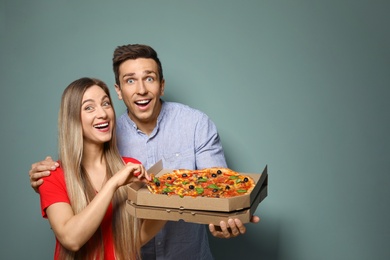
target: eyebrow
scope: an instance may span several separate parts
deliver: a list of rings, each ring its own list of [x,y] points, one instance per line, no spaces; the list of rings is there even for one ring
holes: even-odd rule
[[[142,72],[144,76],[145,75],[154,74],[157,76],[157,72],[156,72],[152,70],[146,70]],[[130,72],[132,73],[127,73],[123,75],[123,78],[129,76],[133,76],[137,73]]]
[[[94,102],[94,100],[92,99],[89,99],[82,101],[82,105],[83,105],[88,102]],[[101,100],[102,101],[107,98],[108,98],[108,95],[104,95]]]
[[[144,74],[148,75],[146,74],[156,74],[156,75],[158,74],[154,71],[149,70],[145,70],[144,73]]]

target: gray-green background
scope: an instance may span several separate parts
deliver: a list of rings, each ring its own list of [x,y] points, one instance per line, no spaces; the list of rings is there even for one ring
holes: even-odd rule
[[[51,259],[54,246],[54,238],[47,221],[40,217],[39,197],[29,186],[28,171],[32,163],[50,155],[56,157],[56,122],[60,96],[65,86],[78,77],[91,76],[100,78],[107,82],[114,94],[111,55],[116,46],[131,43],[144,43],[155,47],[162,61],[166,80],[166,100],[182,102],[206,112],[218,126],[230,168],[245,172],[257,172],[269,165],[269,195],[255,213],[262,218],[258,225],[250,224],[245,235],[229,240],[211,238],[212,251],[217,259],[292,259],[301,260],[324,259],[390,259],[389,160],[390,69],[389,1],[332,0],[328,1],[298,0],[204,1],[54,1],[0,0],[1,99],[1,174],[0,189],[1,213],[0,259]],[[114,96],[117,113],[125,111],[122,103]]]

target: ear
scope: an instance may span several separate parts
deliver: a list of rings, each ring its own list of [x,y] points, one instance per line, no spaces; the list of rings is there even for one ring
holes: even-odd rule
[[[121,89],[119,85],[115,84],[115,90],[118,96],[118,99],[121,100],[122,100],[122,96]]]
[[[164,95],[165,87],[165,81],[163,78],[160,85],[160,96],[163,96]]]

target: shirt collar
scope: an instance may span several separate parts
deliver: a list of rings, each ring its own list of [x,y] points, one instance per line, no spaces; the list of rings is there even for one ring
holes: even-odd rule
[[[159,130],[161,121],[162,121],[165,116],[167,112],[166,106],[164,101],[161,99],[160,98],[161,104],[161,109],[158,117],[157,118],[156,126],[152,132],[150,136],[150,138],[154,137],[157,133]]]

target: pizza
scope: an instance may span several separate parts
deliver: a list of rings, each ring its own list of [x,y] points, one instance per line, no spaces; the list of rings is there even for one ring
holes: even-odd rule
[[[181,197],[187,196],[198,197],[225,198],[233,197],[248,194],[253,190],[255,183],[251,177],[240,174],[228,168],[213,167],[197,170],[177,169],[157,177],[151,174],[152,180],[146,185],[151,193],[156,194],[177,195]]]

